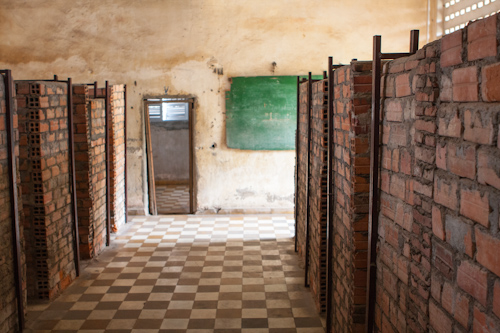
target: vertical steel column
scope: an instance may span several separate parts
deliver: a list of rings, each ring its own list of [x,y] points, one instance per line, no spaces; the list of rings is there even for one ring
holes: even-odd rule
[[[77,202],[76,171],[75,160],[74,137],[73,105],[72,79],[68,78],[68,90],[67,92],[68,108],[69,148],[69,161],[70,177],[72,192],[71,196],[72,204],[72,212],[74,223],[74,256],[75,264],[76,276],[80,276],[80,261],[79,238],[78,213],[77,208]]]
[[[309,196],[310,188],[309,184],[310,182],[310,158],[311,136],[311,127],[312,89],[312,73],[309,71],[308,78],[307,108],[307,155],[306,178],[306,224],[305,231],[306,235],[305,254],[305,287],[309,287],[308,277],[309,269],[309,223],[310,215],[309,211],[310,205],[310,200]]]
[[[11,223],[13,247],[14,271],[15,289],[17,301],[17,306],[19,330],[23,332],[24,326],[24,299],[22,291],[22,274],[20,229],[18,204],[17,169],[15,151],[13,116],[14,111],[13,94],[13,80],[10,70],[1,71],[4,75],[6,110],[7,149],[8,153],[9,177],[10,193]]]
[[[124,194],[125,206],[125,223],[129,222],[128,221],[128,199],[127,188],[128,190],[127,183],[127,86],[125,83],[124,88],[124,160],[124,184],[125,190]]]
[[[326,327],[327,333],[331,333],[333,324],[332,316],[333,292],[333,256],[334,230],[333,226],[334,222],[334,178],[333,180],[334,172],[334,112],[333,108],[334,102],[334,93],[333,57],[329,57],[328,60],[328,112],[327,118],[328,124],[328,138],[327,185],[327,252],[327,274],[326,317]]]
[[[380,121],[380,102],[381,60],[381,36],[377,35],[373,37],[373,53],[372,76],[372,104],[370,160],[370,200],[368,232],[369,233],[368,262],[367,308],[366,321],[366,332],[373,333],[374,326],[374,322],[376,295],[376,265],[378,230],[378,223],[379,171],[379,143],[380,137],[379,133]]]
[[[295,252],[299,251],[298,250],[298,240],[297,236],[298,232],[298,226],[297,222],[298,212],[298,203],[299,205],[298,193],[299,185],[298,187],[299,177],[299,154],[300,136],[299,132],[300,126],[300,78],[298,75],[296,84],[297,88],[297,96],[296,129],[295,147],[296,157],[295,181]]]
[[[410,53],[413,54],[417,52],[418,51],[419,37],[419,30],[411,30],[410,43]]]
[[[110,173],[111,169],[110,164],[110,125],[112,125],[110,98],[110,92],[109,83],[107,80],[105,83],[105,130],[106,152],[106,208],[107,212],[106,233],[106,246],[109,246],[111,242],[111,192],[111,177]],[[95,91],[98,89],[96,84]]]

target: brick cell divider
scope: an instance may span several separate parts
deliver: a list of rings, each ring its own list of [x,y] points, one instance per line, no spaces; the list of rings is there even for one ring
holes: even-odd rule
[[[334,174],[333,170],[334,148],[334,128],[333,124],[334,114],[333,100],[334,96],[333,92],[334,82],[334,78],[333,74],[334,70],[333,65],[333,57],[328,57],[328,69],[327,73],[328,83],[328,95],[327,118],[328,125],[327,164],[327,247],[327,261],[326,302],[326,327],[327,333],[331,333],[333,328],[332,321],[333,309],[332,311],[333,283],[333,265],[334,221],[334,197],[333,193],[334,189],[333,184]]]
[[[10,70],[2,70],[4,81],[6,110],[7,148],[8,152],[9,176],[9,181],[11,197],[10,199],[11,209],[11,223],[13,243],[14,269],[14,274],[17,303],[17,313],[19,330],[24,331],[24,301],[22,285],[21,241],[19,217],[17,173],[15,150],[15,140],[13,119],[14,115],[13,86],[14,84]]]
[[[381,36],[373,36],[373,60],[372,83],[372,112],[371,135],[370,177],[370,213],[368,229],[369,235],[368,260],[367,289],[367,303],[368,307],[366,315],[366,332],[373,332],[375,314],[377,269],[376,265],[379,222],[379,178],[380,166],[379,162],[380,142],[380,126],[381,70],[381,59],[396,59],[408,56],[416,53],[418,49],[419,30],[412,30],[410,34],[410,53],[381,53]]]

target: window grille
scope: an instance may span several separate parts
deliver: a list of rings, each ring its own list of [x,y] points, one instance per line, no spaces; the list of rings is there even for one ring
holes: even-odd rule
[[[500,12],[500,0],[444,0],[442,16],[443,16],[443,28],[444,34],[450,34],[465,27],[469,22],[488,17],[497,13]]]
[[[145,100],[149,115],[150,121],[156,122],[160,121],[187,121],[189,118],[189,103],[192,103],[192,99],[188,98],[152,98]]]

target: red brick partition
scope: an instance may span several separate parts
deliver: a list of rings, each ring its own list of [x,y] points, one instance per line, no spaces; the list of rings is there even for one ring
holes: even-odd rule
[[[92,258],[99,254],[105,246],[106,210],[106,185],[105,142],[105,99],[90,99],[87,85],[74,85],[73,89],[75,144],[75,154],[77,190],[77,200],[79,224],[80,252],[82,259]]]
[[[125,197],[125,142],[126,138],[125,129],[125,89],[124,85],[110,85],[110,121],[109,125],[110,135],[110,180],[111,186],[110,190],[111,204],[111,221],[112,229],[115,230],[126,223],[125,218],[125,212],[126,208]],[[104,98],[106,94],[105,88],[97,88],[96,98]],[[91,96],[95,95],[93,88],[89,90]]]
[[[1,237],[0,248],[0,307],[1,311],[0,320],[0,332],[14,332],[18,330],[18,323],[15,278],[14,274],[15,264],[13,249],[12,224],[13,215],[11,211],[11,193],[9,175],[8,143],[6,107],[6,92],[4,82],[4,77],[0,74],[0,233]],[[14,115],[13,113],[15,155],[17,167],[19,167],[19,136],[17,116],[17,111],[14,98]],[[19,212],[22,217],[21,197],[21,193],[18,193]],[[24,268],[21,273],[22,282],[26,283],[26,273]],[[21,262],[25,264],[25,257],[23,252],[21,255]],[[20,176],[18,171],[17,177],[18,177],[17,183],[20,184]],[[21,245],[21,250],[23,251],[24,241]],[[25,293],[22,302],[26,302]],[[23,231],[21,227],[21,240]]]
[[[299,112],[298,145],[298,153],[297,160],[298,176],[297,183],[298,193],[296,193],[297,197],[297,214],[296,218],[297,228],[297,249],[302,262],[305,262],[306,232],[306,204],[307,194],[306,189],[308,178],[307,172],[308,154],[308,119],[309,115],[308,104],[308,82],[305,83],[301,83],[299,87]]]
[[[362,331],[364,327],[366,308],[366,292],[368,233],[369,183],[369,131],[371,119],[370,107],[371,101],[371,63],[353,61],[350,65],[344,66],[334,71],[334,158],[333,162],[334,198],[335,202],[333,226],[334,230],[333,266],[333,284],[332,319],[334,331],[338,332],[351,331]]]
[[[126,223],[125,218],[125,211],[126,207],[125,198],[125,143],[126,138],[125,131],[125,90],[124,85],[113,85],[111,88],[111,104],[112,128],[110,132],[111,158],[111,208],[112,224],[114,228],[118,228]]]
[[[334,176],[335,217],[333,222],[335,242],[333,252],[334,271],[333,286],[333,309],[334,327],[336,331],[360,330],[364,327],[366,307],[366,291],[369,189],[369,138],[371,91],[371,63],[353,61],[350,65],[341,67],[334,72],[334,141],[335,145]],[[322,312],[326,310],[326,288],[327,186],[327,154],[328,134],[327,111],[327,79],[312,83],[310,172],[309,251],[309,274],[308,279],[318,310]],[[307,95],[308,83],[302,83],[300,87],[299,142],[299,165],[297,237],[299,254],[305,260],[305,223],[306,215],[305,190],[307,155]]]
[[[383,116],[380,230],[377,281],[376,327],[383,332],[470,332],[500,332],[500,237],[499,224],[500,202],[500,59],[498,51],[498,15],[468,24],[465,28],[426,46],[412,56],[392,61],[385,66],[383,80]]]
[[[500,58],[498,52],[498,15],[468,24],[466,28],[425,46],[414,55],[386,63],[382,79],[382,99],[380,209],[375,324],[379,332],[451,332],[456,331],[493,332],[500,331],[500,234]],[[369,138],[371,90],[371,67],[369,63],[352,62],[334,72],[334,211],[332,331],[363,331],[366,311],[366,282],[369,173]],[[317,218],[322,214],[322,190],[316,174],[321,174],[321,151],[313,131],[311,142],[310,229],[310,285],[320,307],[323,280],[317,278],[321,276],[321,228]],[[303,259],[305,250],[305,190],[307,154],[307,83],[300,85],[298,211],[298,249]]]
[[[93,86],[83,85],[77,85],[73,86],[74,100],[75,126],[75,140],[77,175],[79,229],[81,258],[86,259],[93,258],[101,252],[105,245],[106,239],[106,145],[105,126],[106,104],[104,88],[98,88],[95,96]],[[124,116],[125,96],[123,85],[115,85],[110,87],[110,180],[111,186],[110,191],[111,221],[112,229],[116,230],[118,226],[125,224],[125,180],[124,176],[125,154],[125,129]]]
[[[318,311],[323,312],[326,310],[326,250],[327,232],[326,228],[327,218],[327,154],[328,132],[327,114],[328,88],[328,80],[321,80],[312,84],[311,134],[310,169],[310,217],[309,228],[310,246],[309,253],[310,257],[309,278],[310,287],[314,297]]]
[[[53,299],[76,278],[73,249],[73,219],[71,213],[70,181],[68,167],[68,129],[67,84],[53,82],[20,81],[16,82],[20,140],[20,166],[24,219],[23,217],[24,234],[26,242],[27,282],[28,297],[40,299]]]

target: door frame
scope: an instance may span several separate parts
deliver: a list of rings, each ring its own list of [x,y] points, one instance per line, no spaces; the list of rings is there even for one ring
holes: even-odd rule
[[[149,110],[148,106],[154,104],[183,102],[184,103],[188,103],[188,109],[189,153],[188,151],[189,159],[189,210],[188,214],[194,214],[195,208],[195,178],[194,139],[194,110],[195,98],[192,96],[180,96],[166,95],[156,96],[147,96],[143,98],[144,115],[145,123],[146,157],[147,163],[148,194],[149,196],[149,211],[151,215],[158,215],[158,209],[156,199],[156,192],[154,172],[154,165],[151,140],[151,129],[149,115]]]

